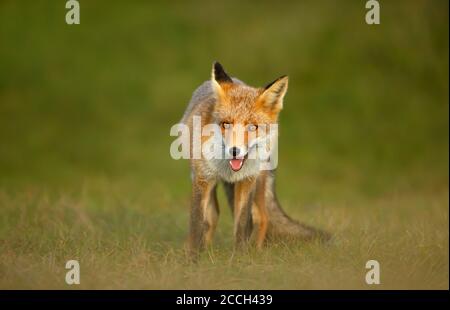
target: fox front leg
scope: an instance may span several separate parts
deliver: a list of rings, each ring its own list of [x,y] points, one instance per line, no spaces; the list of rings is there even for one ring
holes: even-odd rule
[[[208,222],[207,209],[210,204],[210,202],[215,185],[214,181],[196,178],[193,180],[190,218],[189,239],[189,253],[191,258],[196,259],[199,253],[203,248],[206,240],[207,234],[211,227],[211,223]]]
[[[204,216],[207,223],[207,229],[206,233],[205,242],[206,246],[211,246],[216,228],[220,211],[219,212],[219,207],[217,195],[217,184],[211,191],[209,203],[204,212]]]
[[[252,208],[255,184],[256,184],[255,179],[251,178],[239,182],[235,184],[234,201],[234,229],[235,245],[235,249],[243,248],[248,242],[250,238],[252,231],[253,226],[252,219],[252,214],[251,212]]]
[[[257,225],[258,229],[256,240],[257,249],[261,249],[265,240],[267,234],[268,224],[268,213],[267,213],[265,197],[266,193],[266,173],[262,172],[258,178],[256,182],[255,197],[255,203],[252,210],[257,214],[258,221]]]

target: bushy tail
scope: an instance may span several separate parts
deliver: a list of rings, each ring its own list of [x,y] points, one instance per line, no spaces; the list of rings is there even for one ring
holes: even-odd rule
[[[285,212],[281,207],[277,198],[275,188],[275,172],[273,171],[266,177],[266,207],[268,211],[269,222],[268,229],[268,239],[295,239],[306,240],[319,239],[323,241],[327,241],[331,239],[331,235],[324,231],[299,222],[293,219],[285,213]]]
[[[273,197],[266,197],[267,206],[269,217],[268,234],[267,236],[269,240],[280,240],[278,239],[289,240],[297,239],[304,240],[309,240],[318,239],[323,241],[327,241],[331,238],[330,234],[324,231],[299,222],[287,215],[281,207],[276,197],[275,192],[271,190],[265,195],[270,195]],[[267,198],[271,198],[268,201]]]

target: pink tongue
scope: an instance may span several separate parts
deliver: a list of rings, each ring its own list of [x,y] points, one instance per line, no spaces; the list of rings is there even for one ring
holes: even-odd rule
[[[233,171],[237,171],[241,169],[243,163],[243,159],[231,159],[230,162],[231,167]]]

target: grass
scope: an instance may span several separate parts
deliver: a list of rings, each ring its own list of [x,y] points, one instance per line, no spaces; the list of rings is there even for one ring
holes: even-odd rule
[[[273,244],[260,252],[253,249],[231,260],[231,222],[228,212],[224,212],[215,247],[204,255],[198,265],[187,265],[181,245],[186,232],[187,213],[184,205],[154,212],[152,197],[136,197],[130,200],[128,191],[118,191],[111,185],[100,185],[83,191],[81,195],[64,193],[53,197],[42,193],[31,191],[22,195],[2,195],[0,199],[3,206],[1,268],[0,288],[69,288],[65,283],[65,261],[77,258],[81,264],[81,285],[77,288],[90,289],[115,289],[119,288],[138,289],[317,289],[370,289],[365,282],[365,262],[370,259],[377,259],[381,265],[381,285],[375,288],[394,289],[417,289],[444,288],[448,286],[448,211],[448,194],[443,189],[425,194],[397,193],[367,203],[363,207],[353,204],[339,204],[297,211],[291,205],[290,214],[333,231],[336,239],[329,246],[317,243],[297,244]]]
[[[49,0],[25,4],[8,0],[0,3],[0,202],[0,288],[155,289],[225,289],[256,288],[277,289],[449,289],[448,146],[448,2],[436,0],[382,2],[381,26],[369,26],[364,23],[364,2],[294,1],[275,6],[270,1],[206,3],[120,3],[81,1],[81,25],[68,27],[64,22],[65,6]],[[170,127],[179,120],[193,90],[208,77],[211,63],[218,58],[229,72],[253,85],[263,85],[284,73],[290,75],[290,85],[280,123],[280,156],[277,182],[280,201],[291,216],[333,232],[334,241],[327,245],[316,243],[275,243],[260,252],[253,249],[232,259],[232,220],[221,193],[222,212],[214,248],[203,255],[198,265],[185,264],[183,246],[187,232],[190,185],[188,162],[174,161],[169,157]],[[81,285],[74,287],[65,285],[65,261],[77,258],[81,265]],[[381,286],[365,285],[365,263],[372,258],[381,263]]]

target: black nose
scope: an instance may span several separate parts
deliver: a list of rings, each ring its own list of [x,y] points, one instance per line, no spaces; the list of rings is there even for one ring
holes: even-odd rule
[[[229,149],[230,156],[231,154],[234,158],[235,157],[239,156],[240,152],[240,149],[236,147],[233,147]]]

